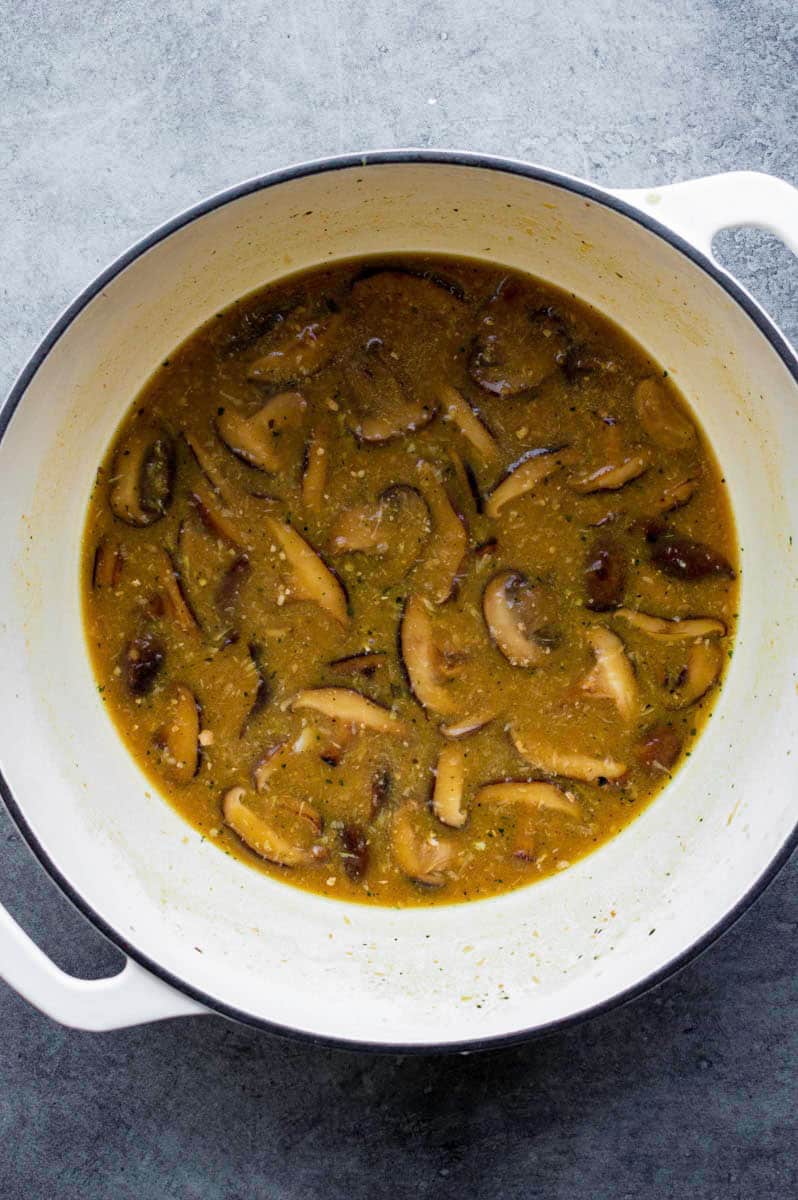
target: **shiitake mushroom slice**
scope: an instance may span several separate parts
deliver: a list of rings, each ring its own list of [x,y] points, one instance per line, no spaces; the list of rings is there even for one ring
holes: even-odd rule
[[[511,666],[528,668],[540,665],[551,650],[552,640],[550,621],[553,611],[552,598],[544,587],[531,585],[526,576],[518,571],[508,570],[494,575],[484,589],[482,606],[485,623],[492,640]]]
[[[146,527],[161,519],[169,509],[172,499],[176,464],[175,447],[172,439],[163,429],[139,420],[118,446],[113,460],[109,502],[113,514],[127,524],[138,527]]]
[[[735,572],[728,560],[722,553],[703,543],[686,536],[667,530],[662,536],[657,536],[651,551],[651,561],[664,573],[679,580],[693,581],[714,577],[736,578]]]
[[[622,641],[615,633],[603,626],[595,626],[587,631],[586,636],[595,656],[595,665],[581,683],[582,690],[593,697],[610,699],[615,705],[622,719],[628,723],[634,721],[640,711],[640,697],[634,669]]]
[[[444,716],[452,716],[458,712],[458,704],[451,691],[449,683],[440,671],[440,654],[431,617],[424,600],[419,594],[413,594],[406,600],[399,629],[399,655],[411,692],[421,707]]]
[[[184,590],[181,574],[171,552],[163,547],[157,551],[157,577],[163,593],[168,613],[184,633],[196,632],[199,628],[199,623]]]
[[[286,470],[293,458],[299,459],[301,452],[301,439],[297,440],[295,446],[287,435],[293,431],[297,439],[304,420],[307,404],[299,392],[283,392],[269,398],[254,414],[248,415],[239,410],[227,408],[217,417],[216,428],[220,439],[234,455],[250,466],[268,473],[275,473]]]
[[[290,525],[270,515],[263,515],[264,527],[269,530],[283,554],[291,572],[291,598],[314,602],[345,628],[349,621],[348,598],[343,584],[334,572],[326,565],[317,551]]]
[[[529,293],[520,282],[509,277],[502,280],[495,292],[482,311],[469,364],[471,378],[483,389],[497,396],[510,397],[538,386],[564,363],[569,344],[562,320],[553,310],[537,307]]]
[[[402,805],[395,813],[391,827],[391,845],[394,859],[402,872],[415,883],[432,888],[442,887],[447,882],[447,868],[452,867],[457,848],[451,841],[443,839],[433,832],[424,832],[419,818],[421,811],[419,804],[410,802]]]
[[[443,385],[440,392],[440,410],[444,421],[452,422],[466,440],[482,465],[491,466],[497,461],[499,453],[497,442],[483,421],[460,392],[450,385]]]
[[[454,828],[462,828],[469,817],[464,805],[465,758],[462,748],[454,742],[443,747],[439,754],[436,766],[431,801],[432,810],[441,823]]]
[[[678,451],[688,449],[696,440],[695,426],[681,409],[662,378],[650,377],[637,384],[634,393],[634,406],[639,420],[649,438],[657,445],[667,450]]]
[[[248,645],[249,658],[255,673],[256,683],[253,700],[241,726],[239,737],[243,738],[249,730],[252,724],[265,708],[271,697],[271,689],[264,665],[262,648],[255,642]]]
[[[318,428],[312,434],[305,448],[301,490],[303,504],[307,510],[317,516],[321,513],[324,504],[329,464],[329,451],[327,440]]]
[[[120,583],[124,567],[125,557],[123,547],[108,536],[103,536],[98,543],[95,551],[92,568],[92,589],[97,590],[105,588],[116,588]]]
[[[720,676],[723,664],[723,652],[718,642],[701,639],[692,643],[688,651],[686,664],[678,675],[667,702],[669,708],[686,708],[698,702],[713,688]]]
[[[380,670],[388,665],[389,658],[386,653],[375,651],[366,651],[359,653],[345,656],[331,661],[329,665],[331,670],[338,674],[345,675],[359,675],[370,679]]]
[[[658,640],[667,641],[692,640],[697,638],[724,637],[727,631],[724,622],[712,617],[690,617],[669,619],[626,608],[618,608],[614,614],[645,634]]]
[[[230,623],[234,622],[240,600],[242,589],[251,572],[250,560],[246,554],[240,554],[234,558],[222,576],[215,590],[214,597],[214,603],[219,615],[223,621]]]
[[[516,750],[531,766],[547,775],[573,779],[594,784],[602,779],[619,783],[626,776],[628,767],[623,763],[607,756],[603,758],[584,754],[577,751],[563,751],[528,733],[520,732],[513,727],[510,731],[510,738]]]
[[[549,782],[509,779],[485,784],[478,789],[474,798],[475,803],[482,805],[519,805],[535,809],[557,812],[578,819],[581,815],[581,809],[575,797],[558,786]]]
[[[337,687],[307,689],[297,694],[293,699],[290,706],[293,711],[309,710],[358,729],[369,730],[379,733],[401,736],[407,732],[407,725],[393,711],[373,702],[355,690]]]
[[[325,855],[324,848],[317,843],[306,845],[277,827],[275,822],[282,806],[279,800],[272,803],[272,811],[269,815],[257,813],[244,802],[248,791],[241,785],[228,789],[222,800],[222,819],[246,845],[261,857],[275,864],[287,867],[307,866],[322,860]],[[314,819],[310,824],[311,832],[321,830],[321,816],[313,810]],[[304,815],[307,819],[311,806],[306,805]]]
[[[432,420],[436,412],[435,405],[416,397],[407,381],[402,379],[396,367],[375,350],[363,354],[351,362],[345,372],[345,378],[353,403],[351,422],[352,431],[358,440],[367,444],[385,443],[423,428]]]
[[[432,533],[423,562],[420,566],[416,587],[428,592],[435,604],[444,604],[455,591],[459,574],[468,546],[468,532],[464,522],[452,505],[449,495],[431,463],[423,460],[416,464],[421,490],[432,520]]]
[[[699,486],[699,481],[693,477],[687,476],[665,486],[656,501],[655,506],[656,512],[663,515],[686,506],[695,494]]]
[[[619,490],[645,473],[651,462],[645,453],[634,453],[628,455],[618,462],[609,462],[595,469],[578,476],[569,477],[568,484],[572,490],[585,495],[598,492]]]
[[[183,684],[175,684],[168,692],[164,702],[165,714],[163,722],[153,736],[153,745],[157,753],[161,769],[170,781],[179,785],[185,785],[194,778],[199,768],[200,758],[200,709],[193,692]]]
[[[249,366],[248,378],[254,383],[272,388],[299,382],[319,372],[333,360],[341,345],[342,317],[337,306],[332,300],[322,307],[310,308],[304,305],[298,306],[274,322],[273,326],[260,341],[255,350],[256,356]]]
[[[125,686],[132,696],[139,697],[147,695],[152,689],[165,661],[166,651],[162,640],[151,630],[147,629],[131,638],[124,648],[120,665]]]
[[[648,730],[637,745],[634,752],[636,761],[643,767],[668,772],[678,759],[682,748],[682,739],[674,729],[667,725],[659,724]]]
[[[363,553],[388,560],[392,577],[401,578],[411,569],[421,556],[430,536],[432,520],[428,505],[417,488],[405,483],[398,483],[390,486],[381,493],[376,503],[358,506],[342,512],[331,527],[330,541],[332,552],[337,555],[348,553]]]
[[[626,556],[620,543],[608,533],[602,532],[594,537],[588,549],[585,571],[586,606],[594,612],[608,612],[622,603],[626,584],[627,568]]]
[[[521,458],[511,465],[487,497],[484,507],[485,515],[496,519],[505,505],[519,499],[532,491],[562,467],[574,461],[574,451],[566,447],[544,448],[528,450]]]
[[[362,826],[351,822],[344,825],[340,831],[340,838],[341,846],[340,855],[345,873],[352,882],[361,882],[367,873],[369,862],[369,846],[368,835]]]

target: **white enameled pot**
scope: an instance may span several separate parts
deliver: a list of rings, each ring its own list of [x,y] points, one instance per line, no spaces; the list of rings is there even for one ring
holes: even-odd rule
[[[165,1017],[214,1011],[266,1029],[377,1049],[471,1049],[539,1034],[622,1002],[670,974],[732,922],[777,870],[795,844],[798,819],[798,359],[756,303],[711,258],[711,238],[719,228],[748,223],[772,229],[798,252],[798,191],[768,176],[741,172],[640,192],[617,193],[522,163],[457,153],[394,151],[310,163],[260,178],[210,199],[156,231],[105,272],[58,321],[24,371],[0,416],[0,708],[0,760],[6,804],[29,845],[66,894],[127,955],[127,967],[112,980],[71,979],[51,964],[7,915],[0,912],[0,974],[32,1003],[63,1023],[96,1031]],[[130,401],[162,358],[212,313],[282,274],[351,255],[428,250],[483,258],[531,272],[574,292],[628,329],[672,374],[700,416],[730,484],[743,554],[740,632],[727,683],[697,750],[657,800],[623,834],[567,871],[525,890],[469,905],[402,911],[351,905],[302,892],[244,867],[201,839],[152,790],[119,740],[98,696],[87,658],[79,608],[78,559],[84,512],[98,463]]]

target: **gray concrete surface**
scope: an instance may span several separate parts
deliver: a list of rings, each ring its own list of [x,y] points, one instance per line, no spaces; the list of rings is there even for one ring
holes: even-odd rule
[[[0,383],[5,389],[57,312],[110,258],[176,210],[231,182],[298,159],[376,145],[456,146],[521,156],[619,186],[658,183],[729,168],[760,168],[798,182],[796,131],[797,14],[792,0],[562,0],[558,3],[351,0],[131,3],[4,0],[0,6],[0,297]],[[625,1009],[538,1044],[469,1059],[380,1059],[287,1043],[214,1019],[174,1022],[102,1037],[57,1028],[0,984],[0,1198],[207,1200],[456,1197],[460,1200],[688,1198],[735,1200],[796,1195],[798,865],[794,861],[730,934],[675,980]],[[4,815],[0,819],[0,898],[61,965],[89,977],[114,970],[119,957],[57,894]],[[796,337],[796,264],[774,239],[748,230],[719,238],[719,255]]]

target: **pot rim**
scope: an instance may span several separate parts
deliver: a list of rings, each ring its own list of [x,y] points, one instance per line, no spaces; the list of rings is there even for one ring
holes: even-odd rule
[[[0,410],[0,441],[34,376],[58,341],[97,294],[140,256],[188,224],[229,203],[269,187],[331,171],[383,165],[424,164],[473,168],[518,175],[575,193],[637,222],[673,247],[712,278],[738,304],[766,338],[798,384],[798,354],[756,300],[727,272],[683,237],[611,192],[578,177],[514,159],[466,151],[406,148],[322,157],[265,173],[218,192],[194,204],[142,237],[101,272],[56,319],[20,372]],[[729,930],[774,879],[798,845],[798,821],[768,866],[722,919],[680,953],[636,983],[613,996],[570,1015],[509,1033],[452,1042],[376,1042],[319,1034],[261,1018],[218,1000],[188,983],[133,946],[94,909],[60,871],[34,833],[1,771],[0,797],[29,849],[73,906],[122,953],[178,991],[193,998],[213,1012],[259,1030],[306,1043],[344,1050],[394,1054],[467,1053],[509,1047],[569,1029],[638,998],[673,976]]]

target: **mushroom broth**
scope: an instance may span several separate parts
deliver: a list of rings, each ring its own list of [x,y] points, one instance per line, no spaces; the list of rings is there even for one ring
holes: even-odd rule
[[[100,693],[138,763],[181,814],[225,851],[302,887],[346,899],[401,905],[472,899],[518,887],[563,868],[624,827],[665,784],[701,730],[730,650],[737,598],[735,533],[723,481],[706,440],[667,374],[603,316],[548,284],[489,265],[439,258],[347,262],[284,280],[218,314],[164,362],[135,401],[98,473],[86,524],[83,581],[87,634]]]

